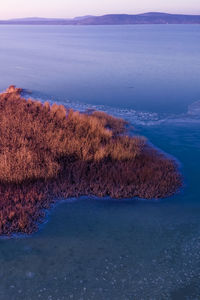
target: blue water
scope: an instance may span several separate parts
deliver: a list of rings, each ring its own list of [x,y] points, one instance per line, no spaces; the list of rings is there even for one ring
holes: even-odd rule
[[[147,136],[153,144],[178,159],[184,178],[184,188],[180,193],[170,198],[157,201],[124,200],[120,201],[84,197],[80,199],[71,199],[53,209],[48,216],[47,221],[36,234],[27,238],[0,240],[0,300],[33,300],[38,299],[51,300],[66,299],[101,300],[200,299],[200,192],[199,188],[200,164],[200,25],[144,25],[140,26],[41,26],[0,26],[0,65],[1,69],[0,90],[5,89],[10,83],[32,91],[32,96],[44,100],[48,99],[82,111],[89,108],[98,109],[126,119],[134,126],[136,134]]]

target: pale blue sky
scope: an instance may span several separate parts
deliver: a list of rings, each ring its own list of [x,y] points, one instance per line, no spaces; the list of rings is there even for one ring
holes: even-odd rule
[[[200,0],[1,0],[0,9],[0,19],[5,19],[23,17],[31,17],[35,16],[44,17],[63,17],[65,18],[86,15],[100,15],[108,13],[127,13],[132,14],[153,11],[157,11],[173,13],[177,13],[200,14]]]

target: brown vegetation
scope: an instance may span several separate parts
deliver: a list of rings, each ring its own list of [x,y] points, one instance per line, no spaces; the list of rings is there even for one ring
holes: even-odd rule
[[[63,106],[55,104],[51,105],[47,102],[43,103],[30,99],[26,100],[21,95],[22,90],[12,86],[4,93],[0,94],[0,234],[8,234],[16,232],[25,232],[29,233],[36,229],[37,223],[43,216],[43,209],[48,207],[55,198],[85,195],[109,196],[119,198],[127,197],[158,198],[172,195],[181,186],[181,177],[174,162],[148,145],[143,137],[129,137],[126,133],[126,122],[108,115],[102,112],[96,112],[82,114],[76,111],[68,110]]]

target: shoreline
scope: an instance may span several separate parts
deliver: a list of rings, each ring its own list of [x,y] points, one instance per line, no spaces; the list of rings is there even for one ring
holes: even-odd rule
[[[90,201],[107,202],[115,203],[123,205],[123,204],[130,203],[151,203],[151,204],[155,203],[168,202],[171,198],[172,197],[181,193],[183,187],[182,187],[173,195],[168,197],[162,198],[155,198],[149,199],[136,197],[132,198],[122,198],[118,199],[116,198],[112,198],[108,196],[102,197],[98,197],[94,195],[81,195],[77,197],[72,197],[61,199],[54,199],[49,208],[43,210],[44,216],[44,217],[41,222],[36,222],[35,225],[37,226],[37,230],[32,231],[29,233],[22,233],[24,232],[15,233],[0,235],[0,241],[3,240],[15,239],[18,240],[34,237],[35,234],[38,234],[43,231],[44,227],[50,222],[51,222],[51,217],[54,213],[55,209],[59,206],[64,204],[69,203],[84,201],[90,199]],[[73,199],[75,200],[70,200]]]
[[[38,230],[38,224],[43,223],[46,217],[46,210],[51,210],[52,205],[56,204],[64,198],[74,198],[93,195],[98,198],[107,197],[117,199],[160,199],[168,197],[178,192],[182,186],[182,177],[176,161],[161,150],[155,147],[142,137],[128,135],[125,121],[111,116],[99,111],[84,113],[67,109],[62,105],[53,104],[51,107],[48,102],[42,103],[36,100],[22,98],[22,90],[12,86],[4,93],[0,94],[0,100],[2,124],[1,133],[3,137],[0,160],[1,167],[0,174],[0,235],[10,235],[18,233],[30,234]],[[10,130],[8,135],[4,130]]]

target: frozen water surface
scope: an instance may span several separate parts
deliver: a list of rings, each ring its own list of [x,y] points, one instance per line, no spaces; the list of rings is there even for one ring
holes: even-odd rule
[[[0,300],[63,300],[67,299],[84,300],[123,300],[200,299],[200,192],[199,188],[200,168],[200,119],[199,110],[200,88],[200,25],[150,26],[95,26],[87,27],[43,26],[0,26],[0,55],[1,75],[0,86],[1,90],[12,84],[32,90],[33,96],[44,100],[49,99],[83,111],[87,109],[99,109],[128,120],[135,129],[136,134],[147,136],[154,145],[178,159],[184,178],[184,189],[172,198],[155,201],[98,199],[94,197],[84,197],[67,201],[52,209],[45,224],[41,225],[40,230],[32,236],[7,239],[0,239]]]

